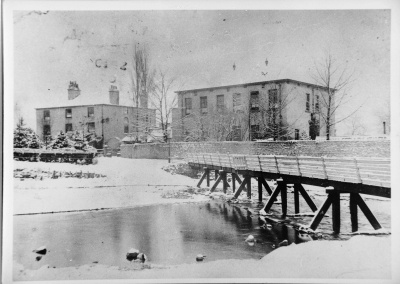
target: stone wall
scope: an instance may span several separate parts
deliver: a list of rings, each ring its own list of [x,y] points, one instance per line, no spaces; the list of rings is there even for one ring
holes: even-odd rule
[[[390,157],[390,140],[378,141],[303,141],[255,142],[175,142],[170,144],[171,157],[176,158],[185,158],[188,153],[212,153],[266,155],[288,155],[311,156],[362,157]],[[121,157],[132,158],[167,159],[169,144],[139,144],[135,145],[121,145]]]

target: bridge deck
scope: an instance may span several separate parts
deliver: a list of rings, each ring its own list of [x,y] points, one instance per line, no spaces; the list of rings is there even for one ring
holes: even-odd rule
[[[206,167],[213,170],[224,170],[228,172],[237,173],[250,176],[261,176],[274,179],[281,178],[290,183],[298,183],[314,185],[324,187],[332,186],[339,191],[360,193],[385,197],[391,197],[390,164],[390,159],[386,158],[344,158],[322,157],[294,156],[251,155],[209,154],[189,154],[187,160],[191,166],[201,168]]]

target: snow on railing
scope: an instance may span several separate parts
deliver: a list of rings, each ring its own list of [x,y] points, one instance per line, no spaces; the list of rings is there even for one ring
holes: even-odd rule
[[[203,166],[217,166],[223,168],[231,168],[237,170],[247,170],[252,171],[274,173],[320,179],[325,179],[353,183],[359,183],[373,185],[390,188],[390,158],[348,158],[320,157],[298,156],[253,155],[208,154],[192,154],[192,156],[188,155],[188,161]]]

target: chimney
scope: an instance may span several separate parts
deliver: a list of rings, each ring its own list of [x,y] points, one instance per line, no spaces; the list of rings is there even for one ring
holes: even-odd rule
[[[109,91],[110,104],[119,105],[119,91],[116,86],[111,85]]]
[[[80,94],[80,90],[78,84],[77,85],[76,81],[70,81],[70,83],[68,89],[68,100],[72,100],[79,96]]]

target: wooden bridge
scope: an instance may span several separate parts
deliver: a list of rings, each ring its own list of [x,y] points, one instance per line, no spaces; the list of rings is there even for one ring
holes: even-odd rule
[[[390,171],[390,158],[343,158],[321,157],[293,156],[249,155],[207,154],[188,154],[188,161],[190,166],[196,168],[205,170],[197,186],[200,187],[205,179],[210,188],[210,172],[215,170],[215,180],[209,192],[213,192],[222,180],[224,193],[227,193],[228,186],[232,188],[234,195],[232,199],[236,199],[243,190],[247,190],[247,197],[251,199],[251,178],[258,180],[258,200],[262,202],[263,186],[270,197],[260,212],[261,216],[268,213],[280,192],[281,195],[282,215],[287,216],[287,186],[293,186],[294,192],[294,204],[295,214],[300,213],[300,204],[299,199],[300,193],[315,214],[309,225],[310,229],[315,230],[328,209],[332,205],[332,226],[335,233],[340,233],[340,194],[346,193],[350,195],[350,210],[352,229],[353,233],[358,230],[358,206],[376,231],[382,227],[359,194],[365,194],[390,198],[391,194]],[[302,185],[303,184],[313,185],[325,188],[328,197],[318,209]],[[277,186],[273,191],[265,180],[277,180]],[[227,175],[231,174],[232,186],[229,185]],[[240,185],[236,191],[236,181]],[[242,181],[239,175],[243,177]]]

